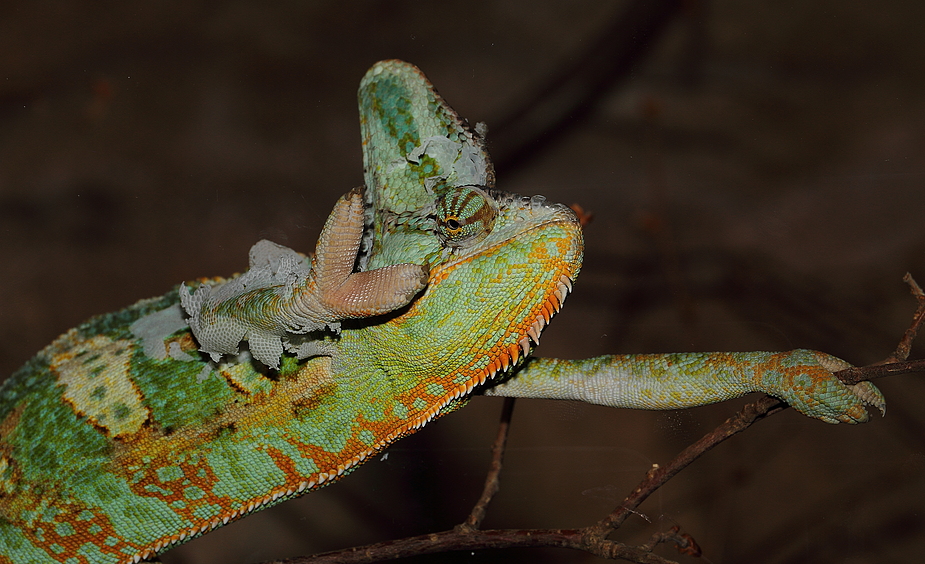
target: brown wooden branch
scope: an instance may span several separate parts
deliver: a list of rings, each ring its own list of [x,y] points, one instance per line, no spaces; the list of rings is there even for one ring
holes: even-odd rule
[[[907,360],[911,351],[912,343],[916,336],[918,331],[925,320],[925,293],[919,285],[914,279],[911,274],[907,272],[902,280],[910,286],[910,290],[917,302],[917,308],[913,318],[913,322],[906,331],[897,348],[888,360],[893,361],[903,361]]]
[[[725,440],[743,431],[756,422],[783,409],[787,405],[774,398],[766,396],[757,401],[746,405],[738,412],[709,433],[683,450],[665,466],[655,465],[649,470],[641,483],[625,498],[623,502],[606,517],[591,527],[596,535],[606,535],[609,531],[618,527],[632,514],[641,503],[671,478],[695,460]]]
[[[589,536],[586,529],[481,530],[472,532],[447,531],[385,542],[312,556],[275,561],[271,564],[360,564],[420,555],[462,550],[536,547],[553,547],[578,549],[600,557],[647,564],[673,564],[673,562],[651,552],[658,544],[670,542],[679,543],[681,553],[697,556],[700,550],[689,535],[679,533],[678,526],[667,531],[654,534],[646,544],[634,547],[601,538],[594,539]]]
[[[608,515],[595,524],[579,529],[520,529],[482,530],[478,527],[484,517],[486,507],[499,487],[499,477],[513,403],[507,400],[502,413],[499,431],[492,450],[492,461],[483,493],[465,522],[452,530],[303,557],[279,561],[273,564],[366,563],[449,551],[527,547],[557,547],[581,550],[601,557],[650,564],[671,564],[668,560],[651,552],[657,544],[671,542],[682,554],[699,555],[699,550],[693,538],[674,527],[668,531],[654,534],[648,543],[636,547],[609,540],[607,536],[622,524],[648,497],[689,464],[725,440],[743,431],[756,422],[787,408],[786,404],[768,395],[747,405],[712,431],[683,450],[664,466],[654,465],[635,489]],[[913,340],[925,320],[925,294],[908,273],[905,279],[917,301],[916,312],[897,349],[884,361],[871,366],[851,368],[834,373],[844,382],[850,384],[896,374],[925,371],[925,360],[907,361]]]
[[[634,547],[601,538],[592,540],[584,529],[531,529],[527,530],[477,530],[470,532],[447,531],[379,543],[306,557],[275,561],[271,564],[355,564],[375,562],[425,554],[432,554],[452,551],[528,547],[556,547],[582,550],[600,557],[644,564],[671,564],[673,562],[651,552],[651,547],[660,542],[669,542],[675,540],[676,534],[658,534],[647,544],[640,547]]]
[[[853,384],[863,381],[872,380],[888,376],[908,373],[925,372],[925,359],[920,360],[899,362],[892,362],[885,364],[877,364],[861,367],[854,367],[842,370],[834,373],[841,381],[847,384]]]
[[[500,489],[500,473],[503,461],[503,456],[515,402],[515,398],[505,398],[496,439],[492,446],[492,459],[482,494],[470,513],[466,521],[455,528],[456,532],[470,532],[479,528],[485,516],[488,505],[493,497]]]
[[[866,367],[854,367],[836,372],[835,375],[843,382],[847,384],[854,384],[863,381],[899,374],[925,371],[925,360],[911,361],[907,360],[911,352],[912,343],[925,320],[925,293],[910,273],[906,273],[903,279],[910,287],[910,291],[917,301],[917,307],[910,325],[905,332],[894,352],[883,361]]]

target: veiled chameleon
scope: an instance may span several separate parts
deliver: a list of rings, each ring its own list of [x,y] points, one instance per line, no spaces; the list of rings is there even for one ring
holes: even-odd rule
[[[328,225],[348,238],[320,243],[314,267],[285,248],[260,246],[245,281],[191,295],[185,288],[94,319],[66,333],[22,367],[0,392],[0,563],[82,562],[103,564],[139,561],[250,513],[331,483],[394,441],[464,403],[470,393],[576,399],[606,405],[657,409],[700,405],[760,390],[781,397],[805,414],[831,422],[866,421],[865,402],[883,409],[884,401],[873,385],[843,386],[829,371],[846,365],[833,357],[812,351],[611,356],[575,362],[529,357],[541,332],[572,289],[582,258],[582,234],[574,213],[564,206],[498,191],[483,139],[450,109],[416,68],[396,60],[376,64],[362,81],[359,94],[366,179],[363,235],[349,210],[359,210],[359,192],[341,201]],[[377,278],[389,296],[295,315],[291,306],[299,296],[331,305],[355,295],[344,284],[369,289]],[[197,343],[180,303],[182,295],[199,331],[217,331]],[[331,260],[337,265],[333,286],[318,283]],[[252,348],[234,354],[243,338]]]

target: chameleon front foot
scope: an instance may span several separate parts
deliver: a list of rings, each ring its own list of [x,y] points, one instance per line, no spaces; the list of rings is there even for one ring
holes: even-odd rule
[[[288,335],[310,333],[328,330],[338,332],[340,320],[363,318],[387,313],[408,304],[427,284],[427,268],[414,264],[398,264],[364,272],[353,272],[363,233],[363,196],[358,188],[340,199],[326,222],[310,264],[303,256],[289,248],[264,240],[254,245],[250,252],[250,268],[245,274],[217,286],[201,285],[192,295],[185,285],[180,286],[181,304],[189,316],[189,325],[202,350],[217,362],[223,354],[237,354],[239,344],[246,339],[254,358],[274,369],[278,368],[284,349],[294,352],[301,358],[323,353],[327,349],[310,341],[294,346],[289,343]]]

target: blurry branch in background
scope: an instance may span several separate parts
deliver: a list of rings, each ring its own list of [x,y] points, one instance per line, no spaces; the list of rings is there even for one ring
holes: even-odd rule
[[[519,98],[516,109],[491,123],[488,137],[492,158],[498,171],[508,170],[519,166],[528,159],[539,156],[542,150],[565,134],[596,108],[598,102],[613,90],[617,83],[630,77],[637,64],[657,42],[660,36],[684,9],[689,9],[699,2],[682,2],[678,0],[635,0],[601,31],[597,38],[587,41],[585,50],[567,58],[566,64],[533,92]]]
[[[530,547],[556,547],[580,550],[605,558],[652,564],[671,564],[670,560],[652,553],[657,544],[672,543],[682,555],[700,556],[700,550],[693,538],[675,526],[667,531],[654,533],[646,544],[630,546],[606,538],[632,514],[649,519],[636,509],[653,493],[679,472],[718,444],[750,427],[754,423],[786,409],[787,405],[768,395],[747,405],[712,431],[683,450],[664,466],[654,465],[637,486],[612,512],[596,523],[580,529],[506,529],[484,530],[478,528],[494,495],[500,488],[499,475],[514,402],[510,397],[504,401],[498,435],[492,447],[492,459],[482,495],[465,521],[451,530],[320,554],[315,556],[275,561],[279,564],[363,563],[451,551]],[[844,382],[850,384],[897,374],[925,371],[925,360],[908,361],[912,343],[925,320],[925,294],[910,274],[904,278],[917,302],[916,311],[896,350],[885,361],[870,366],[851,368],[834,373]]]

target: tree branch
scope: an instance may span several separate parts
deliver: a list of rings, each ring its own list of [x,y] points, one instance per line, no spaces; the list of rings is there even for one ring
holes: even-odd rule
[[[836,372],[835,375],[844,383],[851,384],[897,374],[925,371],[925,360],[911,361],[907,360],[911,352],[912,343],[925,320],[925,293],[908,271],[902,280],[910,286],[910,291],[917,301],[917,307],[910,325],[905,332],[894,352],[883,361],[866,367],[854,367]]]
[[[872,380],[888,376],[908,373],[925,372],[925,358],[920,360],[900,362],[892,362],[885,364],[876,364],[863,367],[854,367],[842,370],[834,373],[841,381],[847,384],[855,384],[862,381]]]
[[[488,505],[493,497],[500,489],[500,473],[502,466],[503,456],[515,402],[515,398],[505,398],[496,439],[492,446],[492,460],[482,493],[466,521],[455,528],[456,532],[463,533],[475,531],[479,528],[485,516]]]

